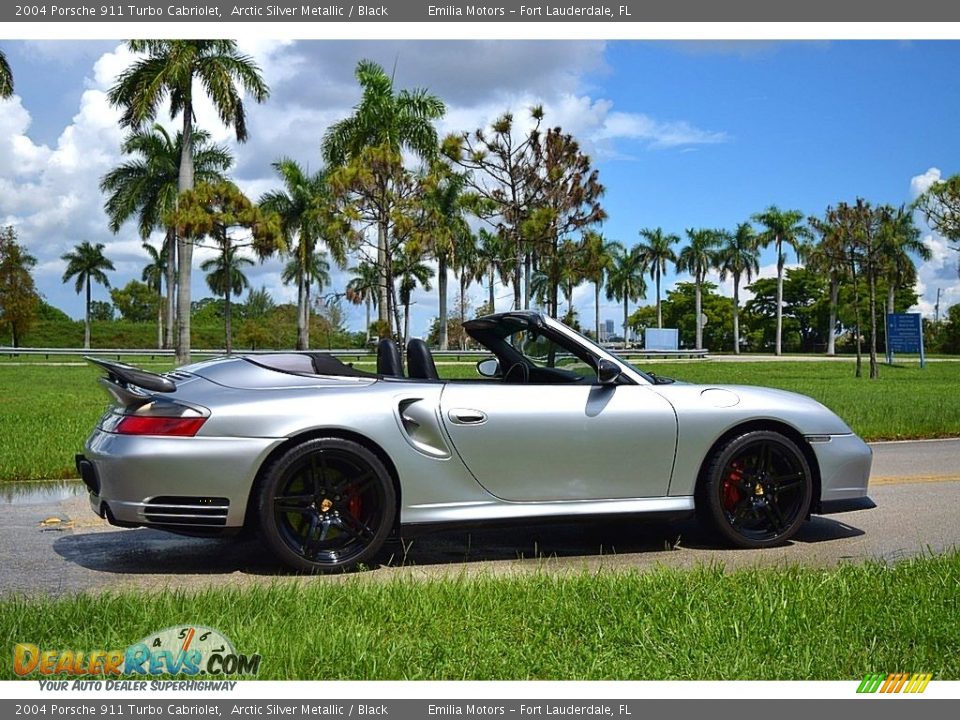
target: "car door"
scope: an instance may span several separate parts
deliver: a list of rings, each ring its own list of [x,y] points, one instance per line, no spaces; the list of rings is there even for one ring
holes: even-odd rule
[[[667,495],[676,449],[677,429],[676,415],[670,403],[645,385],[605,385],[582,383],[531,385],[456,381],[447,383],[441,396],[441,418],[457,452],[478,481],[492,494],[509,501],[575,500],[652,497]]]

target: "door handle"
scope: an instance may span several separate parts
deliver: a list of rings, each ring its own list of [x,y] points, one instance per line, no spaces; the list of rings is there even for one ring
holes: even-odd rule
[[[453,408],[448,413],[448,417],[452,423],[460,425],[479,425],[485,423],[487,419],[487,415],[483,412],[475,409],[459,408]]]

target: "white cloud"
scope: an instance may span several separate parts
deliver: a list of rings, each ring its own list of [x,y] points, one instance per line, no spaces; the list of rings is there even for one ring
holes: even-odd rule
[[[928,190],[933,184],[941,179],[941,172],[937,167],[932,167],[923,173],[912,177],[910,183],[911,197],[916,199],[920,195]]]
[[[349,114],[361,97],[353,72],[358,60],[369,57],[394,73],[397,88],[427,87],[447,103],[447,115],[437,124],[441,134],[484,126],[508,109],[514,111],[519,131],[529,120],[529,107],[544,104],[547,126],[559,125],[578,138],[589,154],[617,156],[619,143],[648,148],[686,148],[726,141],[726,133],[698,128],[682,120],[661,120],[642,113],[625,113],[590,85],[590,77],[606,73],[605,42],[397,41],[393,42],[241,40],[240,50],[254,57],[272,90],[267,104],[247,104],[249,142],[237,146],[232,130],[219,124],[211,103],[198,91],[196,106],[197,124],[232,149],[238,163],[232,172],[240,187],[254,199],[278,184],[270,163],[287,154],[310,168],[321,167],[321,139],[329,124]],[[118,270],[110,280],[118,286],[139,275],[145,259],[134,224],[129,222],[116,237],[108,231],[98,184],[102,175],[122,160],[118,148],[125,132],[118,125],[119,111],[110,107],[106,93],[134,58],[124,45],[84,44],[32,44],[35,57],[61,64],[88,63],[83,92],[72,118],[65,118],[55,143],[41,144],[31,138],[31,116],[46,112],[47,107],[24,107],[19,97],[0,103],[0,221],[14,224],[21,239],[38,259],[37,280],[46,298],[75,317],[82,315],[82,300],[60,282],[63,264],[58,257],[80,241],[102,242]],[[252,287],[264,284],[279,302],[295,300],[295,290],[279,283],[281,261],[271,260],[248,271]],[[437,313],[436,290],[419,296],[412,315],[414,334],[424,334]],[[592,289],[578,288],[575,303],[588,324],[592,323]],[[474,308],[487,301],[487,288],[474,284],[468,289]],[[202,272],[194,270],[193,290],[196,297],[208,294]],[[331,290],[343,289],[348,273],[334,269]],[[498,308],[506,308],[511,289],[497,285]],[[157,120],[176,131],[180,120],[171,121],[164,108]],[[356,326],[362,323],[363,307],[347,312]],[[451,278],[449,303],[458,290]],[[196,253],[197,265],[207,254],[202,249]],[[97,299],[105,299],[106,292],[97,288]]]

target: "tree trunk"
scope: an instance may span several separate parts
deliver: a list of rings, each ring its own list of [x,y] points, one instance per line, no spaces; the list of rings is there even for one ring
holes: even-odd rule
[[[167,252],[166,283],[167,292],[166,299],[166,323],[164,347],[173,348],[175,343],[174,333],[176,325],[176,286],[177,268],[176,264],[177,252],[177,238],[175,229],[171,228],[166,231],[165,245]]]
[[[855,321],[856,361],[855,377],[859,378],[862,377],[862,359],[861,336],[861,319],[859,299],[859,287],[858,278],[856,270],[856,260],[851,250],[851,267],[854,291]]]
[[[702,309],[701,286],[702,279],[698,273],[695,279],[695,303],[696,337],[696,344],[695,349],[699,350],[703,348],[702,337]]]
[[[227,356],[228,355],[232,354],[232,314],[231,293],[229,287],[225,295],[225,296],[225,343]]]
[[[84,339],[84,348],[89,350],[91,337],[90,326],[91,287],[89,275],[86,277],[85,288],[85,295],[86,299],[85,308]]]
[[[371,338],[370,334],[371,314],[371,300],[368,293],[368,295],[365,300],[366,312],[366,322],[365,339],[366,347],[369,347]]]
[[[876,294],[876,274],[872,267],[868,273],[869,295],[870,327],[870,379],[877,379],[879,374],[877,360],[877,339]]]
[[[438,282],[439,304],[439,349],[445,351],[449,349],[449,339],[447,309],[447,258],[445,253],[438,255]]]
[[[733,273],[733,298],[734,302],[733,311],[734,354],[740,355],[739,317],[739,289],[740,273]]]
[[[897,288],[893,282],[891,282],[888,287],[887,301],[886,306],[886,310],[887,314],[893,314],[895,311],[895,293]]]
[[[663,326],[662,321],[661,298],[661,272],[658,264],[656,268],[655,276],[656,290],[656,301],[657,317],[658,329],[662,329]]]
[[[494,291],[495,279],[495,273],[492,268],[490,272],[489,297],[489,311],[491,314],[496,312],[495,307],[495,295]]]
[[[193,244],[188,238],[178,237],[178,280],[177,307],[178,329],[176,359],[178,365],[189,364],[191,357],[191,287]],[[192,189],[194,185],[194,166],[192,140],[193,130],[193,114],[192,101],[188,90],[183,105],[183,126],[182,149],[179,171],[178,184],[179,193]]]
[[[304,350],[308,350],[310,346],[311,308],[311,287],[312,283],[310,278],[305,276],[304,280],[305,290],[304,319]]]
[[[390,322],[390,306],[388,298],[392,293],[388,283],[391,275],[387,266],[387,219],[382,217],[378,225],[378,235],[377,260],[379,272],[379,280],[378,293],[379,297],[378,310],[378,321],[389,328]],[[388,336],[393,333],[388,332]]]
[[[836,329],[839,293],[839,282],[835,277],[831,277],[830,286],[830,295],[829,318],[827,356],[834,356],[836,353],[835,347],[836,343]]]
[[[164,324],[163,320],[164,310],[163,304],[164,297],[162,291],[162,277],[158,281],[158,297],[157,320],[157,345],[158,349],[163,349],[164,331]]]
[[[624,292],[624,313],[623,317],[624,339],[624,349],[628,349],[629,345],[628,312],[628,302],[629,298],[627,292]]]
[[[404,308],[403,327],[403,347],[406,348],[410,340],[409,325],[409,311],[410,303],[408,297],[403,303]]]
[[[524,308],[526,309],[530,308],[530,299],[531,297],[530,286],[532,271],[532,262],[531,253],[526,253],[524,259]]]
[[[598,280],[595,284],[595,323],[596,341],[599,345],[601,341],[600,326],[600,310],[599,306],[600,302],[600,283]]]
[[[459,311],[461,327],[460,331],[459,346],[460,350],[464,350],[466,337],[463,327],[466,321],[466,300],[465,296],[466,288],[466,274],[465,271],[460,273],[460,279],[459,283],[460,289],[460,303]]]
[[[782,251],[782,247],[778,238],[776,243],[778,254],[778,267],[777,284],[776,307],[776,323],[775,354],[779,357],[782,353],[782,312],[783,290],[783,276],[784,256]]]

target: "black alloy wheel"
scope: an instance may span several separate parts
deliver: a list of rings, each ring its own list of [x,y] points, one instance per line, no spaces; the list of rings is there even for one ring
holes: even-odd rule
[[[392,529],[396,511],[396,494],[389,474],[377,456],[366,448],[354,442],[338,438],[321,438],[308,441],[289,450],[278,458],[266,471],[259,498],[259,519],[264,538],[272,551],[285,563],[296,570],[314,573],[335,570],[348,570],[375,556]]]
[[[792,538],[807,517],[812,500],[812,475],[806,457],[794,441],[775,431],[751,431],[732,439],[715,454],[708,470],[705,487],[697,500],[707,503],[708,516],[722,537],[733,546],[745,548],[762,548],[781,544]]]

